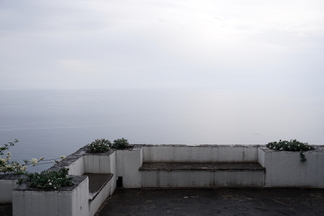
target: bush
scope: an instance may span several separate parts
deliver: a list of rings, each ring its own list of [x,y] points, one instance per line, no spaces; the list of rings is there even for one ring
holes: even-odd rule
[[[279,140],[279,142],[271,142],[266,145],[269,149],[277,150],[282,151],[300,151],[300,155],[302,163],[303,161],[304,163],[307,159],[305,158],[304,151],[314,150],[315,148],[312,146],[308,145],[308,143],[303,143],[294,139],[296,140],[285,141],[287,140]]]
[[[19,184],[23,184],[24,183],[28,186],[32,188],[35,188],[47,190],[53,190],[67,186],[71,186],[74,185],[72,179],[73,178],[68,176],[68,168],[63,168],[58,171],[43,171],[40,173],[28,173],[26,174],[27,178],[19,179],[17,183]]]
[[[114,142],[112,147],[118,149],[124,149],[128,147],[129,147],[129,143],[128,143],[127,139],[121,138],[122,139],[118,139],[114,140]]]
[[[308,143],[303,143],[296,140],[292,140],[288,141],[284,140],[279,140],[279,142],[271,142],[266,145],[269,148],[274,150],[285,151],[303,151],[314,150],[314,147],[307,144]]]
[[[96,140],[89,144],[88,144],[87,148],[87,152],[90,153],[101,153],[109,151],[111,146],[111,142],[109,140],[103,139],[96,139]]]

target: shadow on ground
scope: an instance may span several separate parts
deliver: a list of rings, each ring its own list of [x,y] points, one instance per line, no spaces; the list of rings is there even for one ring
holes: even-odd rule
[[[234,189],[220,189],[118,189],[114,192],[113,196],[107,199],[96,215],[97,216],[128,216],[132,215],[163,216],[169,215],[182,216],[212,215],[229,216],[257,216],[263,215],[267,216],[286,215],[324,216],[324,189],[306,189],[286,188],[256,189],[252,188]]]

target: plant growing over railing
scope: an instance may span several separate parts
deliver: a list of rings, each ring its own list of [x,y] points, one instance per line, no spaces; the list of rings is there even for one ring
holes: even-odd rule
[[[11,157],[12,155],[10,151],[9,153],[9,148],[15,145],[18,141],[16,138],[13,142],[9,142],[0,147],[0,155],[7,155],[4,157],[0,157],[0,173],[17,174],[23,174],[27,171],[27,166],[30,165],[35,166],[39,164],[58,163],[60,159],[64,159],[65,157],[66,156],[62,156],[59,158],[50,159],[44,160],[44,156],[39,159],[33,158],[30,160],[24,160],[24,164],[20,164],[19,162],[15,161],[11,161]]]
[[[109,140],[103,139],[94,139],[96,140],[91,143],[87,145],[87,152],[90,153],[101,153],[109,151],[111,146],[111,142]]]
[[[308,143],[303,143],[295,139],[293,140],[288,141],[284,140],[279,140],[279,142],[269,142],[266,146],[270,149],[281,151],[299,151],[300,153],[301,161],[303,162],[308,161],[306,160],[304,152],[307,151],[316,149],[312,146],[308,145]]]
[[[129,144],[127,139],[121,138],[122,139],[118,139],[114,140],[112,147],[118,149],[124,149],[130,146],[129,145]]]
[[[8,151],[10,147],[14,146],[18,141],[16,138],[13,142],[7,142],[9,143],[2,145],[4,146],[0,146],[0,155],[7,155],[4,157],[0,157],[0,173],[12,173],[21,174],[25,172],[26,170],[26,166],[24,165],[22,165],[15,161],[10,161],[12,154]],[[7,151],[9,152],[6,152]]]
[[[40,173],[26,173],[26,178],[22,178],[18,180],[17,184],[21,184],[25,183],[28,186],[32,188],[36,188],[46,190],[54,190],[67,186],[71,186],[74,184],[71,177],[68,176],[68,168],[61,168],[60,170],[56,171],[43,171]]]

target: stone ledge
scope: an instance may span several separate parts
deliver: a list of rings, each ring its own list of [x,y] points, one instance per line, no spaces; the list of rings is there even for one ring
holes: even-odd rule
[[[258,171],[263,171],[266,169],[263,167],[258,163],[257,162],[235,163],[176,163],[154,162],[144,162],[142,166],[138,169],[141,171],[187,171],[191,170],[200,171],[249,171],[253,170]]]
[[[86,179],[86,176],[71,176],[73,181],[74,185],[70,186],[66,186],[61,188],[59,188],[55,190],[47,190],[35,188],[31,188],[26,185],[25,183],[21,185],[19,185],[13,190],[16,191],[34,191],[51,192],[70,191],[72,191],[79,186],[80,183]]]

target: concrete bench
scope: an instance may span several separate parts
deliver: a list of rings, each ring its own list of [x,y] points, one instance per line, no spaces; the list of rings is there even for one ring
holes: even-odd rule
[[[265,169],[258,162],[239,162],[231,163],[227,162],[211,163],[190,163],[168,162],[144,162],[142,166],[139,170],[142,174],[142,187],[239,187],[243,186],[260,187],[264,185],[264,177]]]
[[[108,174],[102,174],[88,173],[83,174],[89,177],[89,194],[90,200],[93,200],[107,184],[112,178],[113,176],[114,175],[110,173]]]
[[[95,214],[102,204],[106,199],[106,198],[112,194],[114,190],[112,181],[113,179],[113,174],[109,173],[110,174],[102,174],[86,173],[83,175],[87,175],[89,179],[89,215],[95,215]]]

